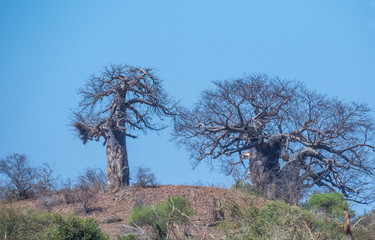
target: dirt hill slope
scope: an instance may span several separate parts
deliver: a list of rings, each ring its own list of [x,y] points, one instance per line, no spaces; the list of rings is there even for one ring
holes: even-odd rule
[[[264,199],[249,196],[238,190],[231,190],[214,187],[209,187],[174,185],[163,185],[161,186],[143,188],[132,186],[123,188],[115,192],[108,191],[98,194],[89,200],[89,205],[91,209],[89,213],[85,213],[80,202],[69,204],[64,203],[64,198],[62,193],[55,193],[32,200],[21,201],[13,203],[17,206],[33,208],[44,208],[48,207],[51,211],[59,213],[73,213],[81,217],[89,217],[97,219],[103,231],[109,235],[111,239],[123,234],[128,231],[127,222],[132,209],[135,205],[148,205],[157,203],[166,200],[169,196],[177,195],[187,199],[191,204],[196,214],[191,218],[190,233],[197,239],[219,239],[214,228],[210,227],[215,222],[214,209],[229,203],[234,203],[238,205],[252,204],[257,207],[263,206],[266,202]],[[229,213],[225,213],[225,217],[229,217]]]

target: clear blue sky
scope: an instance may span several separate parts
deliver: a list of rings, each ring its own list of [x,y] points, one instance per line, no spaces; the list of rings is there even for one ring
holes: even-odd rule
[[[85,0],[44,1],[0,0],[0,130],[0,156],[15,152],[27,154],[35,164],[46,162],[55,165],[56,173],[64,178],[76,176],[87,167],[105,167],[105,148],[99,143],[89,143],[85,146],[75,137],[69,126],[70,109],[75,108],[79,100],[76,90],[87,80],[90,74],[96,73],[109,63],[123,63],[157,68],[167,90],[186,105],[193,104],[202,90],[210,86],[212,80],[231,78],[247,73],[260,72],[304,82],[309,88],[345,99],[366,102],[375,110],[375,0],[285,0],[231,1],[205,0],[175,1]],[[153,133],[145,135],[140,134],[138,139],[129,141],[128,149],[131,167],[143,165],[152,169],[162,184],[179,184],[200,182],[229,185],[232,180],[212,171],[204,164],[195,171],[191,170],[189,154],[168,141],[170,128],[157,135]]]

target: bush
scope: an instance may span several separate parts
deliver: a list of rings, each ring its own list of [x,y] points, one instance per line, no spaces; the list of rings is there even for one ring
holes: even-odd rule
[[[5,200],[7,196],[8,187],[7,187],[5,183],[1,178],[0,180],[0,201]]]
[[[54,215],[52,219],[52,226],[48,229],[46,233],[42,235],[41,240],[108,240],[108,238],[98,227],[97,223],[93,219],[83,218],[78,218],[72,215],[68,215],[67,217],[62,217],[59,215]]]
[[[157,204],[154,206],[138,206],[134,207],[130,216],[129,224],[133,225],[142,226],[146,226],[151,228],[153,233],[153,238],[160,240],[169,238],[169,236],[175,225],[181,224],[185,224],[189,221],[190,217],[194,212],[189,202],[185,199],[178,196],[172,196],[165,201]]]
[[[49,195],[44,195],[39,198],[39,207],[48,211],[52,211],[52,209],[56,206],[60,205],[62,202],[59,197],[58,195],[53,195],[47,196]]]
[[[265,205],[259,209],[251,206],[251,204],[245,207],[241,207],[233,203],[227,204],[226,209],[229,210],[232,220],[227,219],[226,221],[220,223],[217,227],[225,233],[226,239],[252,239],[261,240],[276,239],[280,240],[299,239],[312,239],[341,240],[343,237],[342,228],[339,223],[321,218],[317,218],[315,215],[308,211],[292,205],[279,201],[273,201]]]
[[[5,207],[0,207],[0,239],[17,239],[30,240],[39,239],[38,236],[48,228],[52,214],[42,211],[30,211],[24,212],[20,209],[11,208]]]
[[[19,209],[0,206],[0,239],[7,239],[14,240],[12,239],[33,240],[37,239],[46,240],[106,240],[108,239],[101,231],[96,223],[93,219],[81,219],[71,215],[65,217],[44,211],[40,211],[33,210],[27,211]]]
[[[78,184],[82,184],[82,183],[86,185],[95,191],[100,192],[104,191],[104,190],[106,187],[106,175],[102,169],[98,168],[87,168],[84,173],[78,177]]]
[[[66,180],[61,182],[61,187],[60,192],[62,193],[64,200],[65,204],[71,204],[77,201],[77,198],[74,190],[73,187],[74,182],[73,181],[71,178],[69,178]]]
[[[355,239],[368,240],[373,240],[375,235],[375,209],[370,212],[366,213],[365,213],[361,216],[357,217],[359,218],[353,221],[353,223],[358,221],[358,223],[353,233]]]
[[[37,193],[44,194],[49,191],[53,190],[55,188],[56,180],[53,175],[54,171],[52,167],[45,162],[41,167],[32,167],[26,155],[22,154],[15,154],[17,153],[6,156],[4,159],[0,160],[0,173],[4,178],[3,183],[0,183],[0,188],[3,192],[0,197],[1,198],[6,198],[10,200],[20,200],[30,198]]]
[[[91,211],[91,201],[94,196],[99,193],[103,191],[104,191],[106,184],[106,178],[104,173],[101,169],[97,169],[89,168],[83,174],[78,177],[78,182],[75,187],[76,188],[77,198],[80,202],[85,212],[87,213]]]
[[[139,167],[136,171],[135,183],[134,184],[135,186],[144,187],[154,186],[157,185],[156,178],[154,174],[152,173],[150,168],[143,167]]]
[[[351,213],[351,215],[355,215],[353,211],[349,209],[349,205],[342,194],[335,192],[331,192],[333,193],[322,193],[312,194],[308,200],[307,199],[306,205],[307,209],[317,212],[321,212],[329,217],[342,221],[344,218],[344,210],[349,210]]]

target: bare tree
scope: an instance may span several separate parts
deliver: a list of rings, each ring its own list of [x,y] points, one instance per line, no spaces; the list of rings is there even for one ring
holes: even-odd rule
[[[75,185],[76,192],[76,196],[77,200],[81,203],[84,210],[87,213],[91,211],[91,204],[93,197],[99,193],[100,193],[105,189],[106,179],[105,174],[101,169],[97,168],[89,168],[85,170],[85,172],[78,177],[76,187]]]
[[[43,163],[42,166],[36,169],[36,173],[37,179],[36,188],[39,193],[43,194],[49,191],[50,191],[54,190],[57,184],[57,180],[54,175],[54,167],[47,163]]]
[[[167,94],[162,87],[161,82],[155,74],[153,69],[147,68],[141,68],[124,65],[112,65],[104,69],[104,70],[99,76],[91,76],[85,87],[80,89],[79,93],[82,97],[78,110],[74,112],[73,124],[79,135],[79,138],[85,143],[89,140],[94,140],[99,141],[102,136],[106,145],[107,161],[107,186],[110,188],[116,188],[123,185],[129,185],[129,167],[126,144],[126,137],[137,138],[132,131],[161,130],[166,126],[152,122],[155,117],[161,120],[166,116],[173,115],[174,104],[173,101]]]
[[[78,177],[78,182],[85,182],[94,192],[99,193],[103,192],[106,186],[106,175],[104,171],[102,169],[98,168],[87,168],[84,173]]]
[[[178,143],[186,146],[198,163],[205,159],[211,161],[215,159],[221,160],[227,173],[231,173],[236,166],[243,165],[249,173],[252,184],[260,191],[271,199],[282,198],[290,201],[291,196],[283,196],[287,191],[296,194],[291,199],[300,199],[303,190],[316,186],[324,187],[342,192],[348,199],[360,202],[367,202],[373,199],[374,167],[374,123],[369,107],[364,104],[342,101],[336,98],[331,98],[306,89],[301,83],[262,75],[250,75],[235,80],[214,82],[215,88],[204,91],[193,110],[182,110],[175,124],[175,138]]]
[[[31,166],[30,165],[26,156],[22,154],[12,154],[5,157],[4,159],[0,160],[0,174],[4,175],[9,182],[8,187],[9,187],[8,191],[14,191],[18,199],[25,199],[30,197],[34,193],[34,189],[37,179],[37,169]]]
[[[142,166],[137,168],[134,181],[135,179],[134,185],[140,187],[144,188],[147,187],[151,187],[157,185],[157,182],[156,177],[153,173],[150,168],[144,167]]]

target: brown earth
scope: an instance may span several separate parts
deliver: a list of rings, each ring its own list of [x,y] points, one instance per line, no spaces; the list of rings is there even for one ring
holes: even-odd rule
[[[214,228],[215,224],[215,219],[214,210],[220,207],[219,204],[223,207],[232,204],[242,205],[250,204],[255,207],[261,207],[267,202],[264,199],[250,196],[239,190],[232,190],[214,187],[188,186],[179,185],[164,185],[152,187],[143,188],[132,186],[123,188],[115,192],[108,191],[98,194],[90,200],[90,207],[91,211],[88,214],[83,211],[82,205],[78,202],[71,204],[65,204],[62,193],[56,193],[34,199],[11,203],[17,207],[30,208],[46,208],[46,198],[56,202],[49,210],[59,213],[73,213],[81,217],[88,217],[95,218],[100,224],[100,228],[113,239],[132,230],[131,226],[126,225],[132,208],[137,205],[148,205],[157,203],[166,200],[169,196],[177,195],[187,199],[192,205],[196,215],[191,217],[189,228],[189,233],[196,239],[223,239],[219,232]],[[225,218],[230,218],[230,213],[226,210],[224,213]]]

